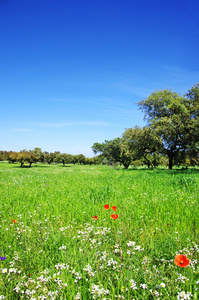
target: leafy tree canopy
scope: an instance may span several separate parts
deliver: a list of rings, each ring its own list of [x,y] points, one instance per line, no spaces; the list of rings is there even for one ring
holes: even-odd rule
[[[179,151],[186,151],[190,149],[191,144],[193,149],[198,141],[199,123],[198,119],[199,99],[199,85],[196,85],[184,96],[179,95],[179,94],[170,90],[162,90],[153,92],[148,98],[138,103],[139,107],[145,114],[145,118],[148,122],[148,126],[155,130],[158,135],[162,138],[163,144],[163,153],[167,154],[169,158],[169,168],[171,169],[173,165],[173,159],[177,156]]]
[[[126,169],[128,168],[132,160],[132,157],[130,153],[126,151],[126,150],[122,145],[122,139],[119,137],[109,141],[107,140],[106,139],[104,143],[94,143],[92,147],[92,149],[95,154],[100,153],[101,153],[102,157],[107,158],[111,163],[115,163],[119,162],[119,163],[123,164]]]

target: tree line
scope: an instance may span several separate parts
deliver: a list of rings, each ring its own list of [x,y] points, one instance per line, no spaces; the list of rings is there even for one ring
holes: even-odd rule
[[[25,149],[18,152],[12,151],[0,151],[0,161],[7,161],[10,163],[14,163],[19,162],[21,167],[22,167],[27,163],[28,163],[30,168],[33,163],[37,163],[37,162],[50,164],[54,162],[55,163],[61,163],[65,166],[67,164],[85,164],[83,165],[89,164],[89,165],[102,163],[102,158],[98,156],[92,158],[88,158],[83,155],[84,154],[74,155],[64,153],[60,153],[59,151],[52,152],[50,153],[46,151],[42,152],[41,148],[37,147],[33,149],[35,150],[30,150],[28,151]]]
[[[127,128],[123,133],[121,138],[116,138],[112,140],[106,140],[102,143],[97,142],[93,144],[92,149],[95,154],[99,154],[110,163],[120,163],[127,169],[132,164],[145,164],[149,167],[153,167],[159,164],[167,164],[170,170],[175,165],[194,166],[199,164],[199,121],[198,117],[199,111],[199,83],[195,85],[183,96],[178,93],[168,89],[155,91],[147,98],[138,103],[139,109],[144,112],[144,119],[147,123],[145,127],[141,127],[137,126],[133,128]]]

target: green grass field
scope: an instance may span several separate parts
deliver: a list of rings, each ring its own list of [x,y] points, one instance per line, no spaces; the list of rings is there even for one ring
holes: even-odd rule
[[[198,203],[199,193],[199,170],[193,169],[184,170],[148,169],[133,169],[111,168],[107,166],[86,166],[80,165],[70,166],[38,164],[30,168],[20,168],[18,164],[10,164],[1,162],[0,167],[0,275],[0,299],[85,299],[130,299],[199,299],[199,268],[198,264],[199,250],[199,207]],[[174,261],[176,254],[185,254],[190,260],[190,264],[186,268],[175,266]],[[118,214],[118,219],[112,219],[111,214]],[[111,206],[116,206],[118,210],[112,211]],[[105,204],[109,204],[109,210],[104,209]],[[97,221],[92,217],[97,216]]]

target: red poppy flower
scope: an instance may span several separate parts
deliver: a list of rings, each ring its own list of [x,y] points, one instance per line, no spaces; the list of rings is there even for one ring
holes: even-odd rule
[[[109,205],[107,203],[105,206],[104,204],[104,209],[107,210],[109,209]]]
[[[111,207],[113,211],[116,211],[117,207],[115,206],[113,206]]]
[[[93,216],[95,217],[91,217],[94,218],[96,220],[99,218],[97,216]]]
[[[118,215],[116,214],[112,214],[111,217],[113,219],[117,219],[118,217]]]
[[[13,223],[17,223],[17,222],[14,218]]]
[[[184,267],[183,268],[188,266],[190,262],[190,261],[185,255],[181,254],[180,254],[176,256],[175,259],[174,263],[178,266],[180,267]]]

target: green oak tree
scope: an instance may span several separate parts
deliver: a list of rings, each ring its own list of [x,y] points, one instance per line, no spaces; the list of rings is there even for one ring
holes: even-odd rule
[[[111,163],[117,163],[117,162],[121,163],[127,170],[132,160],[132,157],[130,153],[125,150],[127,149],[123,147],[122,143],[122,139],[118,137],[112,140],[105,140],[105,142],[100,144],[101,143],[94,143],[92,147],[92,149],[95,154],[100,153],[101,155],[101,157],[105,158]]]
[[[43,163],[45,158],[45,156],[41,149],[42,148],[36,147],[35,146],[34,150],[29,151],[33,153],[34,153],[37,160],[38,161]]]
[[[149,127],[144,127],[142,128],[138,126],[135,127],[126,129],[124,133],[123,132],[122,144],[125,151],[131,155],[134,160],[140,160],[149,167],[152,167],[157,166],[159,158],[159,155],[158,155],[162,148],[163,144],[161,139],[158,135],[155,130]]]
[[[198,135],[193,133],[196,131],[198,133],[199,124],[197,119],[198,111],[198,97],[196,97],[198,94],[198,85],[189,91],[187,95],[182,96],[177,93],[167,89],[163,90],[158,90],[154,92],[146,99],[138,103],[139,107],[145,114],[145,118],[148,122],[148,126],[154,130],[161,137],[163,144],[162,153],[167,154],[169,161],[169,169],[172,169],[174,160],[179,154],[177,153],[188,151],[191,145],[194,148],[198,140]],[[194,136],[194,142],[192,141]]]
[[[17,162],[18,157],[18,153],[17,152],[13,152],[11,151],[7,157],[7,159],[9,163],[13,163]]]
[[[78,154],[77,156],[78,164],[85,164],[85,161],[86,157],[82,154]]]
[[[17,152],[17,161],[21,163],[20,167],[24,167],[22,166],[26,163],[25,162],[29,163],[29,167],[31,167],[32,163],[36,163],[37,162],[37,158],[36,158],[35,154],[30,151],[25,150],[21,150],[18,154]]]
[[[62,154],[58,154],[55,159],[55,162],[60,163],[64,164],[62,165],[65,166],[65,164],[69,164],[71,161],[71,155],[64,153]]]

